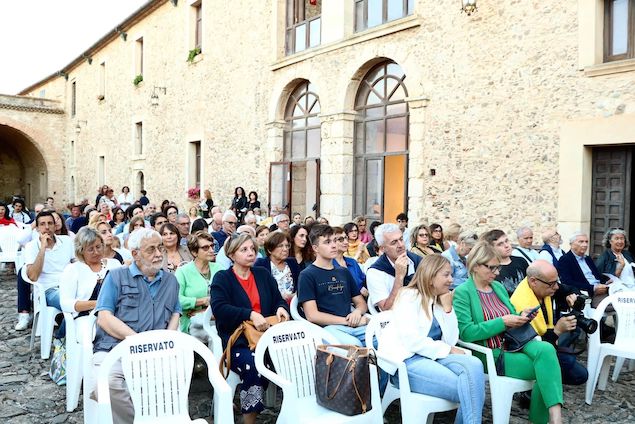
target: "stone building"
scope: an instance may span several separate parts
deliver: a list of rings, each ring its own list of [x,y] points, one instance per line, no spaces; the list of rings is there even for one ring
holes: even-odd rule
[[[20,92],[34,102],[56,102],[54,115],[43,110],[17,110],[6,105],[15,99],[0,99],[0,138],[10,138],[16,154],[2,157],[33,179],[31,164],[46,162],[45,173],[32,197],[54,192],[65,201],[94,194],[98,185],[131,186],[136,194],[143,186],[155,202],[167,197],[185,205],[187,187],[210,188],[216,201],[228,205],[235,185],[259,192],[264,204],[287,205],[292,211],[324,215],[337,224],[361,213],[389,221],[406,209],[412,222],[462,222],[465,227],[481,229],[500,227],[509,231],[525,223],[539,230],[555,224],[565,236],[580,228],[591,232],[596,245],[607,226],[630,226],[632,144],[635,140],[635,74],[633,13],[635,0],[580,0],[572,2],[478,1],[478,10],[469,16],[461,11],[462,0],[278,0],[230,3],[218,0],[155,0],[147,3],[64,68]],[[12,184],[26,191],[26,178]]]

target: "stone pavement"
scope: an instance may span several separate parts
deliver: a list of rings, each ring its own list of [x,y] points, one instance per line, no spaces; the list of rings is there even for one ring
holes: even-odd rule
[[[16,321],[16,304],[15,275],[4,270],[0,274],[0,423],[83,423],[80,397],[80,406],[74,413],[65,412],[65,387],[56,386],[47,375],[50,362],[40,359],[38,351],[29,351],[30,331],[16,332],[13,328]],[[596,391],[593,404],[589,406],[584,403],[584,386],[574,387],[565,386],[565,399],[566,407],[564,414],[566,423],[602,424],[607,423],[635,423],[635,371],[623,371],[617,383],[609,382],[606,392]],[[209,395],[203,379],[194,378],[190,394],[190,410],[192,418],[204,417],[211,421]],[[523,410],[514,402],[510,424],[527,423],[527,411]],[[400,423],[399,405],[393,404],[385,416],[388,423]],[[274,409],[260,415],[258,423],[274,423],[276,417]],[[435,416],[435,423],[453,423],[454,413],[446,413]],[[486,401],[484,423],[491,422],[490,404],[489,397]]]

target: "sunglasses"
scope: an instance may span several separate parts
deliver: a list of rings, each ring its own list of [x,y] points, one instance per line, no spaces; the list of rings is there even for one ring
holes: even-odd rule
[[[495,273],[499,272],[501,268],[501,266],[499,265],[494,265],[480,264],[488,268],[490,272]]]
[[[206,252],[213,248],[215,246],[212,244],[209,244],[205,245],[201,245],[198,247],[200,251],[201,250],[202,250]]]

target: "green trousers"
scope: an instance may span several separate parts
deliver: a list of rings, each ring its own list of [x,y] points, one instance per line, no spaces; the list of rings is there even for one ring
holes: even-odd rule
[[[563,403],[563,393],[561,372],[555,348],[548,342],[533,340],[526,345],[522,351],[513,353],[505,352],[504,362],[505,376],[526,380],[536,380],[532,393],[529,414],[530,422],[538,424],[548,423],[549,419],[548,409],[555,405]],[[500,354],[500,348],[493,351],[496,360]]]

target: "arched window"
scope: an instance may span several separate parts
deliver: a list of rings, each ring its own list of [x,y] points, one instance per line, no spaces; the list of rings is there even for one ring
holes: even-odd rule
[[[319,97],[314,91],[314,87],[309,81],[304,81],[295,88],[289,97],[285,110],[284,148],[283,154],[284,162],[271,163],[270,178],[271,207],[277,207],[283,209],[289,214],[297,212],[304,216],[309,215],[317,216],[319,212],[319,161],[321,149],[320,120],[318,115],[320,111]]]
[[[364,78],[358,91],[355,106],[357,113],[355,132],[355,214],[364,215],[389,222],[394,220],[397,214],[407,211],[407,175],[409,126],[408,121],[408,107],[405,100],[408,94],[404,83],[405,75],[400,66],[393,62],[384,62],[371,69]]]

